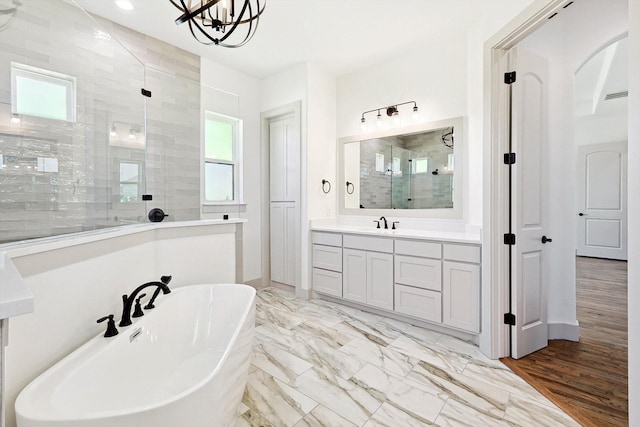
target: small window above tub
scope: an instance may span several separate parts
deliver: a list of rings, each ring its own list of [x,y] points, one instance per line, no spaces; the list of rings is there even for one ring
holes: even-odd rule
[[[25,115],[49,119],[76,122],[76,79],[77,78],[48,70],[12,62],[11,67],[11,80],[12,114]]]

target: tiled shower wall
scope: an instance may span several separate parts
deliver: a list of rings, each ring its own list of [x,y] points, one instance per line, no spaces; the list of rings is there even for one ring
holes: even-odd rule
[[[0,242],[11,241],[145,221],[147,211],[153,207],[161,207],[175,220],[199,219],[200,151],[200,60],[197,56],[100,18],[91,18],[75,6],[56,0],[31,0],[20,4],[13,20],[1,22],[0,39],[0,153],[2,160],[0,171]],[[77,81],[77,119],[75,123],[23,116],[19,125],[11,125],[11,62],[33,66],[75,77]],[[153,194],[153,202],[121,202],[119,192],[119,165],[121,161],[141,164],[140,193]],[[109,131],[112,124],[118,122],[124,128],[134,128],[140,132],[136,135],[144,141],[146,125],[146,145],[109,144]],[[38,157],[58,159],[57,171],[37,171]],[[152,98],[144,98],[139,91],[143,87],[152,91]]]
[[[448,161],[448,155],[454,152],[442,143],[442,130],[437,130],[433,132],[403,136],[403,147],[412,152],[412,158],[428,157],[429,173],[411,175],[411,190],[410,195],[411,201],[408,207],[417,209],[434,208],[453,208],[453,174],[443,171]],[[440,170],[436,176],[431,173],[436,169]]]

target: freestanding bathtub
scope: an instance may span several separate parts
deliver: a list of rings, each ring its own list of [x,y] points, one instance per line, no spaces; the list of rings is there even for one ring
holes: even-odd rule
[[[237,409],[241,401],[248,375],[255,323],[255,290],[249,286],[233,284],[197,285],[174,289],[171,294],[161,295],[156,301],[156,307],[112,338],[95,337],[38,377],[21,392],[15,403],[18,427],[75,426],[108,427],[228,427],[233,425]]]

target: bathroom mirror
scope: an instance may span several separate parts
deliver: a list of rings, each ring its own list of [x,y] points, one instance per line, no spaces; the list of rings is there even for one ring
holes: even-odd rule
[[[407,127],[367,133],[340,139],[338,147],[341,191],[340,210],[342,214],[384,215],[386,210],[393,210],[393,215],[418,216],[450,218],[461,217],[462,185],[462,150],[463,140],[462,117]]]

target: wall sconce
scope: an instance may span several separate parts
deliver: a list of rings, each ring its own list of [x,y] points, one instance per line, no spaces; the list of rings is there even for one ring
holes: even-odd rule
[[[144,133],[140,130],[140,126],[135,124],[119,122],[113,122],[109,131],[109,143],[113,146],[119,146],[131,148],[144,148],[146,141]]]
[[[391,118],[394,124],[398,126],[401,122],[401,119],[398,107],[404,105],[413,104],[412,113],[412,119],[417,122],[420,118],[418,111],[417,103],[414,101],[402,102],[404,103],[395,104],[390,106],[377,108],[363,112],[361,118],[361,128],[363,131],[366,130],[367,126],[365,115],[369,113],[377,111],[376,122],[377,127],[381,128],[383,125],[383,118],[380,112],[381,110],[386,111],[386,115]]]

